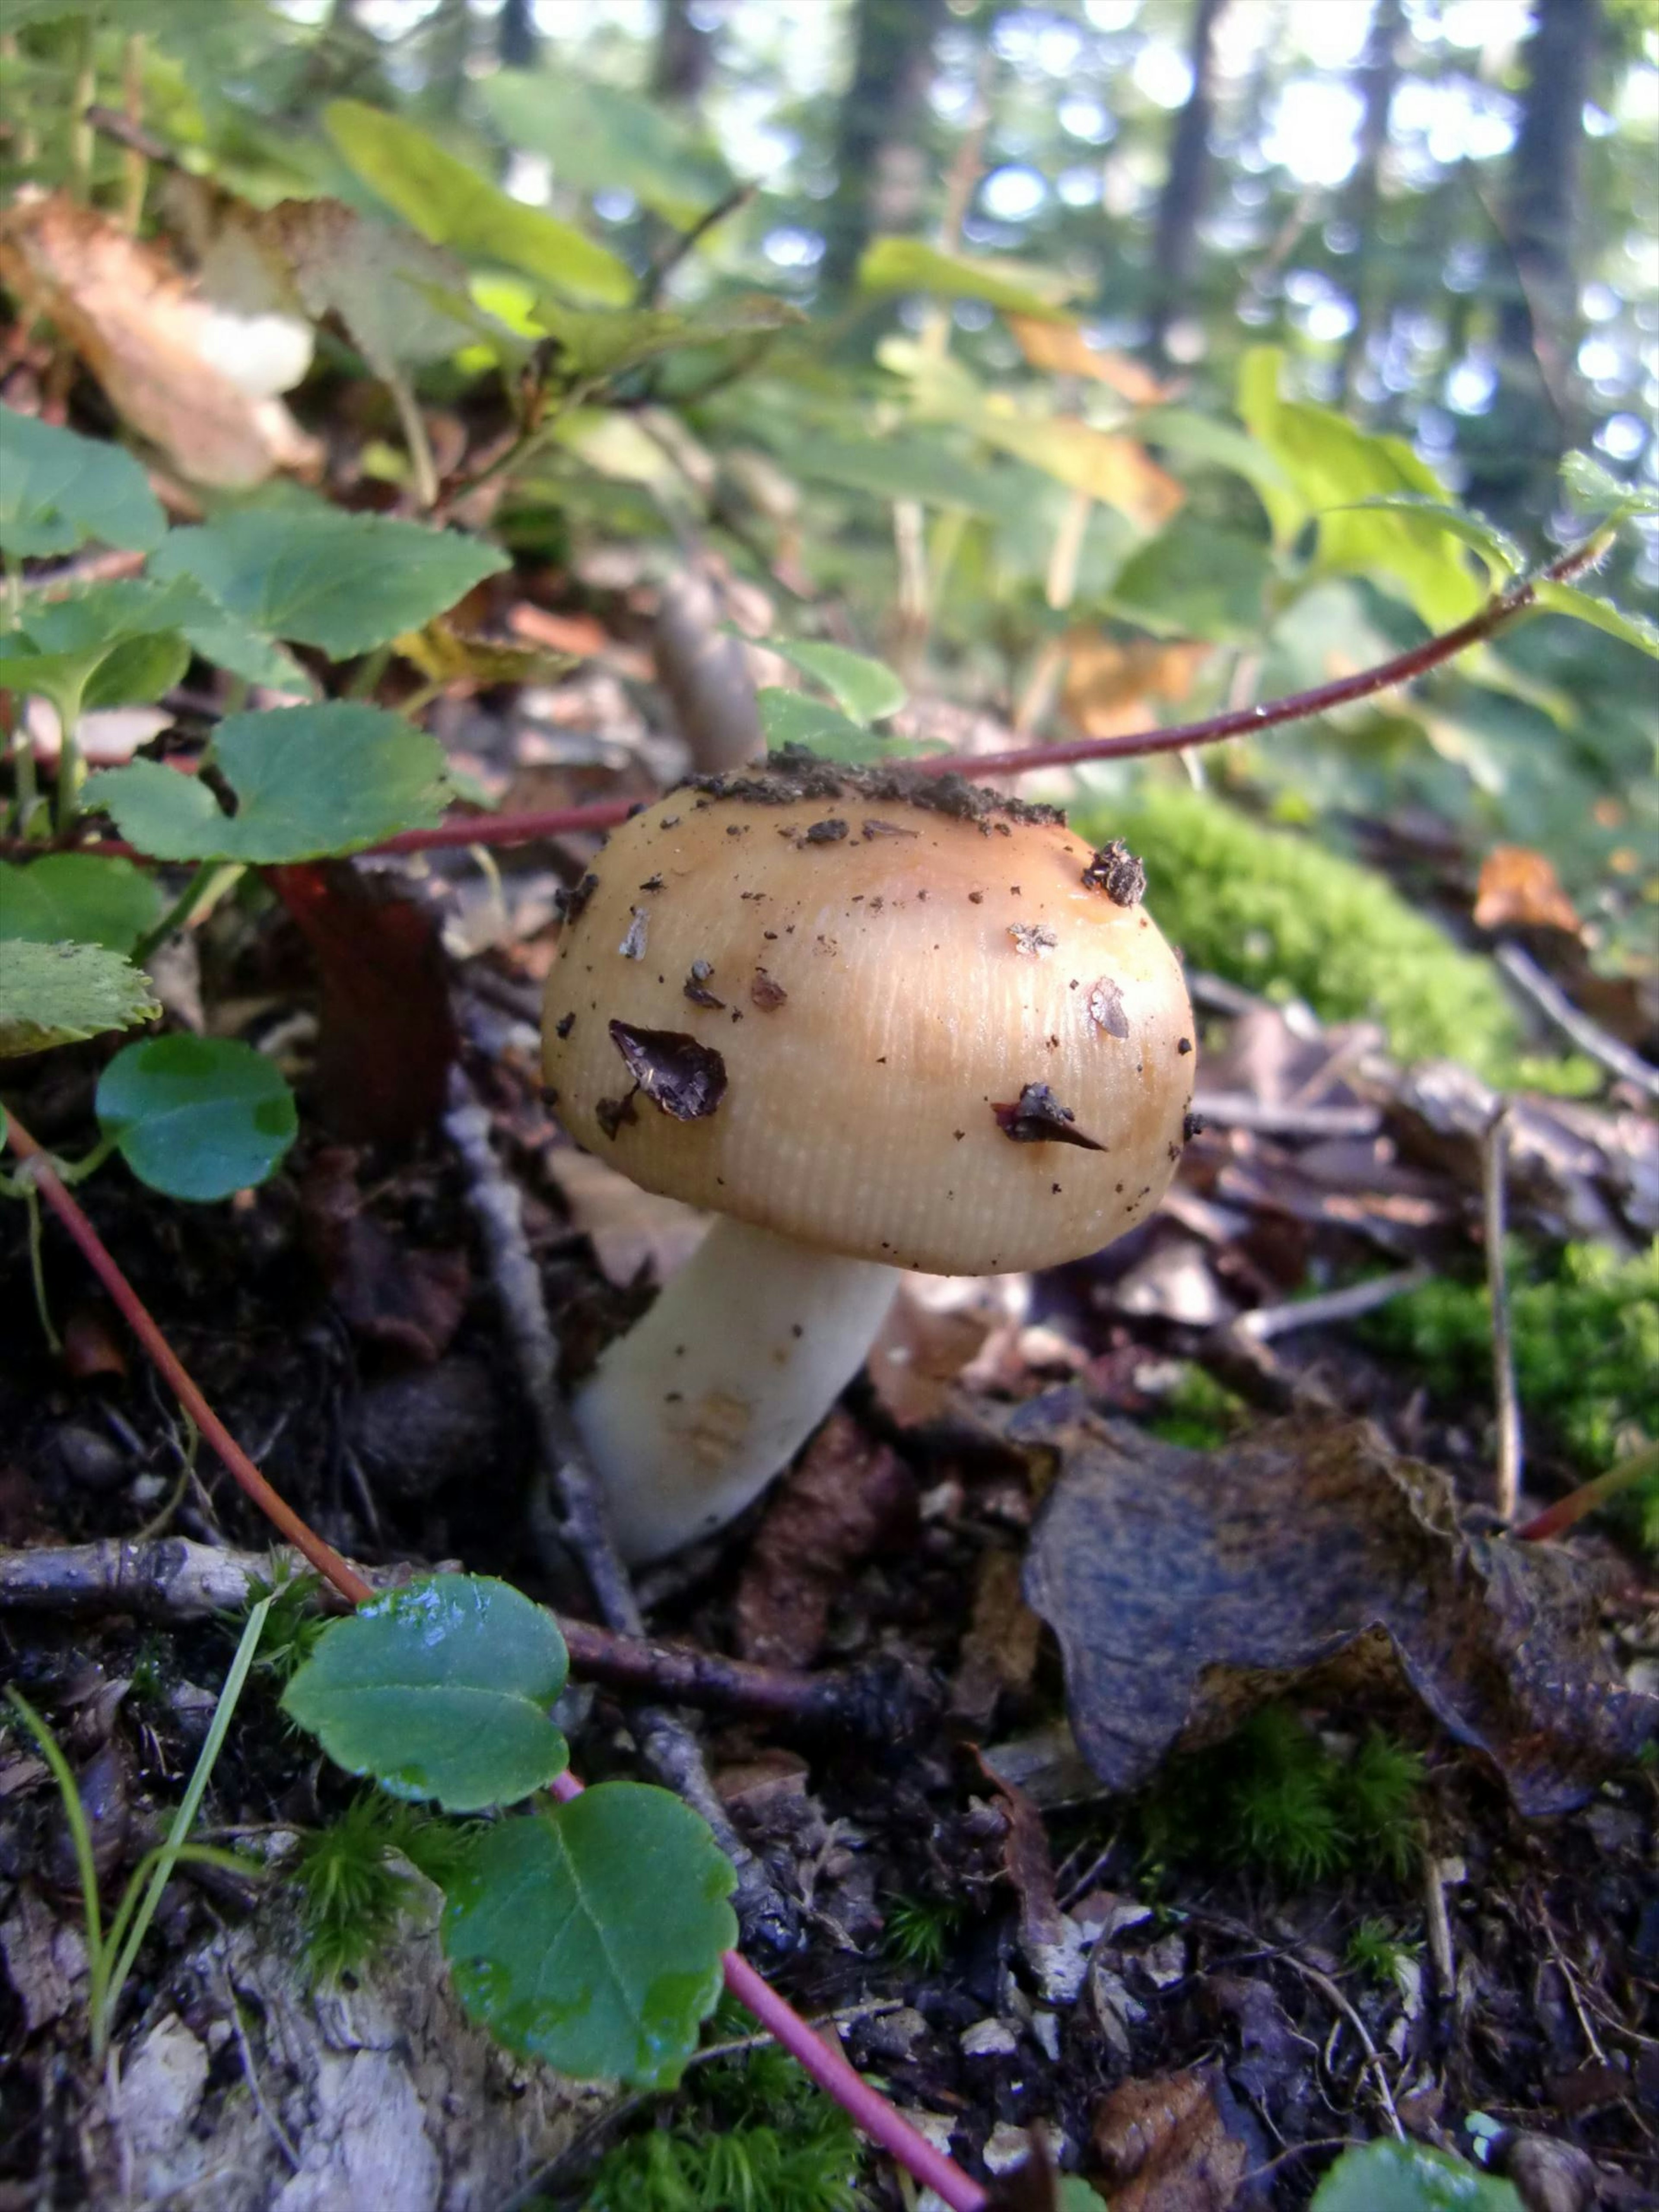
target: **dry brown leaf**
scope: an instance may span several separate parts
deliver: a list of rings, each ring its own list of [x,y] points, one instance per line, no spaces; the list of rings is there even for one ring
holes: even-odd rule
[[[1102,738],[1139,727],[1148,719],[1147,702],[1155,699],[1176,703],[1189,697],[1197,673],[1214,648],[1204,642],[1112,640],[1089,629],[1072,632],[1065,641],[1066,667],[1061,701],[1066,715],[1085,735]]]
[[[1481,865],[1474,919],[1477,927],[1493,931],[1513,927],[1548,927],[1580,936],[1583,926],[1559,878],[1554,866],[1545,854],[1524,847],[1500,844],[1489,853]]]
[[[818,1656],[832,1604],[849,1569],[915,1514],[915,1485],[910,1472],[889,1448],[871,1439],[847,1415],[836,1413],[826,1422],[778,1491],[754,1542],[739,1584],[735,1609],[738,1650],[744,1658],[775,1665],[805,1667]]]
[[[982,1348],[993,1328],[988,1314],[980,1310],[942,1310],[922,1302],[908,1281],[902,1285],[867,1358],[867,1372],[883,1410],[901,1427],[915,1427],[941,1418],[951,1402],[957,1378]]]
[[[1115,1790],[1138,1787],[1172,1749],[1228,1733],[1259,1703],[1330,1662],[1401,1676],[1455,1737],[1491,1759],[1523,1814],[1550,1815],[1583,1802],[1610,1765],[1632,1756],[1659,1724],[1659,1701],[1630,1690],[1603,1650],[1598,1632],[1598,1583],[1583,1561],[1558,1549],[1463,1531],[1449,1482],[1433,1468],[1395,1455],[1371,1425],[1337,1417],[1274,1420],[1216,1454],[1182,1449],[1089,1413],[1075,1393],[1056,1392],[1021,1409],[1010,1424],[1011,1439],[1058,1455],[1059,1470],[1032,1535],[1025,1595],[1060,1639],[1073,1730],[1094,1771]]]
[[[679,1202],[647,1192],[593,1156],[570,1148],[551,1152],[546,1158],[547,1171],[559,1188],[574,1227],[588,1238],[606,1280],[621,1289],[632,1285],[645,1269],[660,1285],[690,1258],[707,1231],[708,1217]]]
[[[1018,1697],[1029,1690],[1038,1656],[1042,1624],[1024,1602],[1020,1589],[1021,1561],[1013,1551],[990,1549],[981,1554],[977,1574],[971,1624],[963,1639],[951,1695],[951,1712],[980,1729],[990,1725],[1004,1692]]]
[[[1230,2136],[1215,2098],[1212,2081],[1203,2073],[1191,2071],[1142,2081],[1127,2081],[1109,2093],[1096,2108],[1091,2130],[1094,2152],[1109,2186],[1112,2212],[1230,2212],[1247,2164],[1247,2145]]]
[[[1112,349],[1091,347],[1082,330],[1072,323],[1011,315],[1006,319],[1029,365],[1048,374],[1084,377],[1103,383],[1137,407],[1161,404],[1172,396],[1174,387],[1162,384],[1133,358]]]
[[[53,324],[103,387],[117,412],[193,482],[228,489],[251,487],[282,468],[314,473],[322,453],[276,397],[251,395],[220,363],[227,354],[227,313],[203,298],[153,244],[132,238],[93,209],[80,206],[63,194],[23,193],[0,216],[0,278],[31,307]]]
[[[1123,514],[1141,531],[1151,533],[1161,529],[1184,503],[1185,491],[1180,482],[1160,466],[1137,441],[1123,434],[1100,430],[1074,416],[1032,417],[1016,414],[1011,403],[999,404],[999,395],[991,395],[973,426],[981,435],[1065,484]]]

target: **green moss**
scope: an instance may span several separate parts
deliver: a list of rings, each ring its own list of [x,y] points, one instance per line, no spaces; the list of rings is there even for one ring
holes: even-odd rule
[[[899,1896],[886,1905],[883,1948],[896,1961],[935,1972],[944,1966],[951,1942],[964,1919],[965,1907],[956,1899]]]
[[[775,2046],[762,2045],[741,2057],[712,2063],[689,2078],[691,2093],[676,2122],[620,2143],[605,2156],[591,2185],[584,2212],[854,2212],[860,2144],[848,2115],[813,2085],[793,2061]]]
[[[1178,1379],[1162,1395],[1158,1411],[1142,1422],[1148,1431],[1163,1441],[1195,1449],[1213,1450],[1222,1447],[1237,1431],[1248,1413],[1243,1401],[1216,1381],[1202,1368],[1192,1363],[1184,1364]]]
[[[1344,1964],[1352,1971],[1361,1973],[1387,1987],[1396,1987],[1400,1980],[1400,1968],[1416,1955],[1417,1947],[1401,1941],[1385,1922],[1372,1917],[1361,1919],[1352,1933],[1345,1950]]]
[[[1454,1057],[1496,1082],[1515,1079],[1522,1039],[1516,1015],[1489,963],[1461,949],[1404,900],[1382,877],[1295,832],[1267,827],[1219,799],[1189,789],[1150,783],[1093,824],[1079,817],[1079,830],[1124,836],[1147,865],[1149,908],[1190,963],[1269,996],[1303,998],[1325,1020],[1377,1019],[1402,1060]],[[1528,1063],[1534,1079],[1553,1063]]]
[[[1562,1452],[1585,1474],[1597,1474],[1659,1435],[1659,1246],[1658,1240],[1645,1255],[1623,1262],[1601,1246],[1568,1246],[1547,1267],[1516,1245],[1510,1249],[1510,1317],[1516,1382],[1524,1417],[1542,1440]],[[1395,1300],[1371,1318],[1366,1331],[1375,1344],[1414,1364],[1437,1398],[1485,1405],[1491,1398],[1491,1308],[1486,1285],[1439,1279]],[[1659,1549],[1659,1480],[1637,1486],[1626,1512],[1637,1515],[1645,1542]]]
[[[290,1874],[298,1896],[307,1965],[314,1981],[325,1985],[364,1966],[391,1942],[405,1911],[416,1901],[417,1891],[406,1869],[410,1865],[441,1888],[453,1873],[470,1825],[435,1818],[422,1809],[371,1790],[356,1797],[337,1819],[305,1838]]]
[[[1286,1707],[1268,1707],[1256,1714],[1224,1744],[1176,1762],[1140,1804],[1142,1850],[1152,1863],[1224,1861],[1257,1868],[1298,1887],[1346,1872],[1383,1872],[1402,1877],[1411,1868],[1417,1847],[1417,1802],[1424,1770],[1417,1754],[1375,1729],[1349,1759],[1334,1756]]]

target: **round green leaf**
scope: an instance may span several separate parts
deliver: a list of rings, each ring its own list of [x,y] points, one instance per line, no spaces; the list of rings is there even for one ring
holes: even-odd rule
[[[679,2077],[720,1988],[722,1954],[736,1942],[736,1920],[728,1899],[736,1876],[702,1820],[672,1795],[648,1785],[614,1781],[544,1814],[507,1820],[480,1832],[447,1893],[442,1940],[465,2007],[510,2048],[581,2079],[619,2077],[641,2088],[672,2088]]]
[[[126,1048],[110,1062],[99,1082],[95,1102],[99,1121],[142,1182],[169,1196],[199,1201],[217,1200],[265,1180],[285,1154],[297,1131],[294,1097],[279,1071],[258,1051],[234,1041],[179,1035],[150,1040]]]
[[[428,1577],[373,1601],[329,1629],[289,1686],[283,1703],[291,1717],[317,1736],[335,1762],[354,1773],[371,1775],[395,1796],[435,1800],[452,1812],[470,1812],[518,1802],[561,1772],[568,1763],[568,1745],[548,1714],[565,1680],[568,1661],[552,1616],[498,1579],[450,1574]]]
[[[1522,2212],[1522,2200],[1509,2181],[1485,2176],[1462,2160],[1421,2144],[1382,2140],[1346,2153],[1326,2175],[1314,2197],[1310,2212]]]
[[[148,550],[161,541],[167,518],[137,460],[108,441],[90,440],[5,408],[0,408],[0,546],[15,556],[38,557],[72,552],[89,538],[126,550]]]
[[[146,975],[119,955],[96,944],[14,941],[0,944],[0,1059],[21,1055],[153,1018],[161,1012]]]
[[[27,939],[42,944],[71,939],[99,945],[125,955],[160,917],[161,896],[153,878],[125,859],[73,853],[45,854],[23,865],[0,861],[0,939]]]
[[[780,655],[823,686],[844,714],[862,725],[886,719],[904,704],[908,695],[905,685],[884,664],[832,643],[815,641],[797,641],[769,638],[764,641],[766,649]]]

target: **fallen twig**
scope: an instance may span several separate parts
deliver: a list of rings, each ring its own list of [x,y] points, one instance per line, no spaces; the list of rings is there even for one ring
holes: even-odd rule
[[[1592,1021],[1518,945],[1505,941],[1494,948],[1496,963],[1572,1042],[1619,1079],[1652,1097],[1659,1098],[1659,1070]]]
[[[562,1509],[562,1534],[579,1559],[606,1626],[630,1638],[643,1638],[643,1620],[629,1577],[611,1537],[598,1484],[558,1383],[556,1348],[538,1275],[524,1233],[520,1194],[500,1166],[492,1145],[489,1117],[458,1068],[451,1073],[451,1103],[444,1124],[466,1168],[469,1200],[482,1230],[490,1270],[538,1437],[542,1480]],[[762,1863],[737,1835],[708,1778],[700,1747],[686,1723],[661,1705],[642,1707],[633,1720],[642,1753],[659,1778],[700,1811],[737,1870],[736,1906],[747,1938],[792,1948],[798,1937],[799,1917]]]
[[[1240,1128],[1253,1133],[1316,1139],[1364,1138],[1376,1135],[1382,1127],[1381,1109],[1370,1104],[1323,1106],[1261,1099],[1246,1092],[1200,1091],[1193,1096],[1193,1111],[1205,1124]]]
[[[1513,1520],[1518,1504],[1522,1458],[1521,1415],[1516,1380],[1505,1250],[1506,1171],[1510,1102],[1500,1098],[1486,1125],[1481,1146],[1484,1230],[1492,1318],[1492,1334],[1496,1417],[1496,1510],[1505,1523]]]
[[[1305,1328],[1323,1326],[1358,1318],[1432,1279],[1432,1269],[1418,1264],[1346,1288],[1307,1299],[1256,1309],[1241,1315],[1231,1326],[1239,1334],[1262,1341]]]

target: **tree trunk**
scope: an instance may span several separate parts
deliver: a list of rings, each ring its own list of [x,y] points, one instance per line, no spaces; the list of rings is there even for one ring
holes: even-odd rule
[[[712,72],[714,57],[714,32],[699,28],[690,17],[688,0],[663,0],[650,85],[653,98],[690,109],[698,105]]]
[[[1381,212],[1381,166],[1387,143],[1392,99],[1401,75],[1401,51],[1405,24],[1403,0],[1379,0],[1366,50],[1355,79],[1363,106],[1355,169],[1345,196],[1344,218],[1357,232],[1352,288],[1357,322],[1344,347],[1341,372],[1341,398],[1346,405],[1364,358],[1367,340],[1385,303],[1380,296],[1377,228]]]
[[[1171,137],[1169,167],[1158,211],[1152,296],[1150,348],[1156,361],[1164,362],[1168,327],[1183,302],[1210,170],[1208,141],[1213,111],[1215,29],[1228,0],[1194,0],[1188,58],[1192,74],[1192,88],[1176,118]]]
[[[505,0],[498,21],[497,53],[502,67],[529,69],[535,67],[538,55],[538,40],[534,23],[532,0]]]
[[[837,182],[825,219],[824,285],[835,291],[849,284],[865,247],[874,234],[913,228],[921,208],[927,179],[925,158],[911,137],[924,109],[933,37],[943,15],[944,0],[857,0],[854,76],[839,106],[836,155]]]

